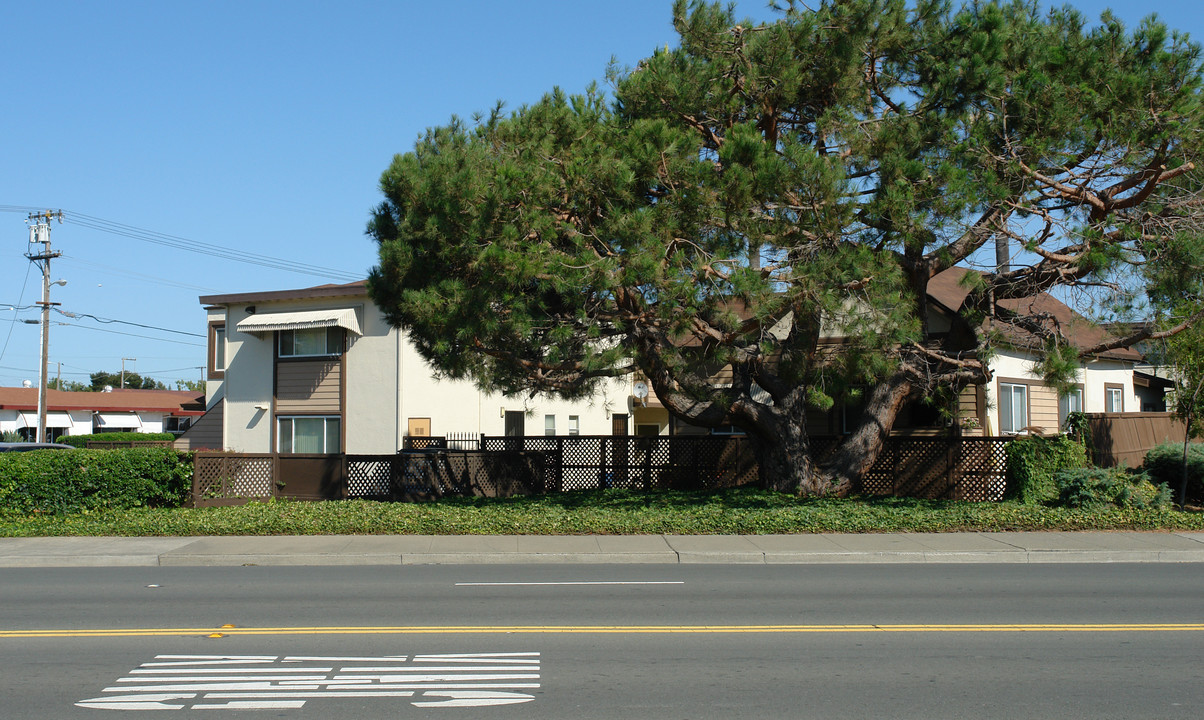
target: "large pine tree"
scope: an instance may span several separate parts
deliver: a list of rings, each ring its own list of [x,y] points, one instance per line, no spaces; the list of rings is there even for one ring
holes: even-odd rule
[[[1137,299],[1154,315],[1168,298],[1199,297],[1204,252],[1197,232],[1201,117],[1199,48],[1152,20],[1130,32],[1107,14],[1093,27],[1072,9],[1041,12],[1035,2],[979,3],[956,9],[944,1],[830,0],[814,11],[790,3],[773,23],[738,22],[729,8],[680,0],[672,8],[681,43],[611,76],[614,92],[568,97],[558,91],[516,112],[433,128],[382,175],[383,200],[368,227],[381,252],[368,289],[393,324],[408,329],[422,354],[442,372],[494,389],[584,396],[602,379],[641,370],[669,412],[695,425],[738,425],[754,439],[766,485],[806,493],[838,492],[871,465],[904,402],[988,381],[990,354],[999,341],[978,318],[995,315],[1047,342],[1046,376],[1057,385],[1078,363],[1057,328],[1006,301],[1064,288],[1101,288]],[[999,240],[1023,249],[1022,263],[971,274],[963,316],[969,337],[929,330],[928,282],[940,272],[988,254]],[[864,388],[864,413],[828,464],[812,462],[805,409],[828,406],[853,388]],[[731,367],[731,385],[712,380],[723,367]],[[1142,339],[1136,335],[1111,341],[1117,348]]]

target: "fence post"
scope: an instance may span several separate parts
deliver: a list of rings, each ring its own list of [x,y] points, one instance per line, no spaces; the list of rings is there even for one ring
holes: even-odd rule
[[[957,477],[957,464],[954,462],[955,458],[955,445],[959,440],[951,437],[947,445],[946,452],[946,472],[950,499],[958,500]]]
[[[602,436],[600,444],[600,469],[598,481],[598,489],[605,489],[606,485],[607,461],[608,454],[607,447],[611,437],[609,436]]]

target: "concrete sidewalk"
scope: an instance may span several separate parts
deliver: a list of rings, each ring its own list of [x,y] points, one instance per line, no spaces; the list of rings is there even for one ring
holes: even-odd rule
[[[107,537],[57,538],[0,538],[0,567],[238,566],[247,565],[374,565],[543,563],[737,563],[762,564],[905,563],[1041,563],[1204,562],[1204,533],[1122,532],[991,532],[935,534],[840,534],[724,536],[397,536],[262,536],[136,538]]]

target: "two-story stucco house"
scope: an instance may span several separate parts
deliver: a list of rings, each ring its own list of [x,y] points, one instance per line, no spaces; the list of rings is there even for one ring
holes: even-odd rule
[[[390,327],[360,282],[342,285],[325,285],[306,289],[204,296],[199,299],[208,313],[208,387],[206,416],[178,441],[177,446],[247,452],[388,454],[403,448],[407,437],[441,435],[608,434],[628,431],[629,380],[612,382],[590,401],[568,402],[541,396],[512,397],[479,391],[470,381],[439,379],[417,352],[403,331]]]

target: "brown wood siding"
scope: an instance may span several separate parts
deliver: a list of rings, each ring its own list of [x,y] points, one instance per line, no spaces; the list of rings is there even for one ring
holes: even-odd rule
[[[1057,433],[1060,427],[1058,398],[1056,390],[1047,386],[1032,383],[1029,387],[1030,396],[1029,401],[1030,411],[1029,426],[1042,428],[1044,433],[1051,434]]]
[[[276,415],[297,413],[314,414],[318,413],[341,414],[342,367],[340,360],[329,360],[278,362],[276,369]]]
[[[982,425],[983,415],[981,411],[980,397],[982,393],[982,385],[969,385],[962,390],[958,397],[958,420],[961,424],[962,434],[966,436],[981,436],[985,435],[985,429]]]
[[[173,442],[173,447],[178,450],[191,451],[205,449],[220,450],[224,449],[223,428],[224,400],[222,400],[192,424],[189,429]]]

